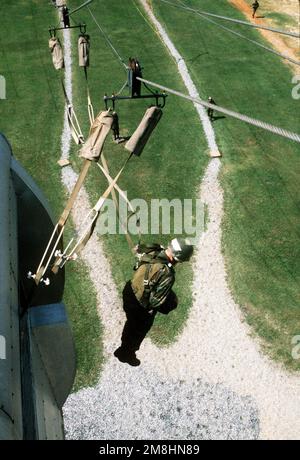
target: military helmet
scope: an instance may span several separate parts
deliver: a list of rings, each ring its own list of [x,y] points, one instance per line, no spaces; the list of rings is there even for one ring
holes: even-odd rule
[[[175,260],[175,261],[180,262],[189,261],[193,254],[193,250],[194,250],[193,246],[189,240],[188,239],[180,238],[176,238],[171,241],[169,248],[170,249]]]

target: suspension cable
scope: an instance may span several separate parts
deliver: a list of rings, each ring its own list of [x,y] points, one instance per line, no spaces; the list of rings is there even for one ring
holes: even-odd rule
[[[214,104],[209,103],[198,98],[192,97],[159,84],[153,82],[139,77],[137,79],[152,86],[160,89],[180,97],[191,101],[196,104],[199,104],[207,108],[209,108],[226,115],[252,125],[294,141],[300,143],[300,134],[295,133],[279,127],[270,124],[250,117],[246,115],[238,113]]]
[[[269,27],[257,24],[253,24],[245,21],[232,18],[225,16],[215,14],[204,11],[191,8],[186,5],[182,6],[174,4],[167,0],[159,0],[165,3],[169,4],[175,7],[187,10],[192,12],[201,14],[207,16],[213,17],[239,24],[254,28],[266,30],[276,33],[292,37],[299,38],[300,38],[300,34],[279,29]]]
[[[92,18],[99,29],[105,40],[111,49],[127,72],[127,66],[126,64],[120,55],[117,50],[114,46],[112,42],[104,31],[103,29],[98,22],[96,18],[92,12],[89,6],[87,6],[87,8]]]
[[[281,53],[260,43],[245,36],[229,28],[224,26],[200,13],[196,10],[194,10],[194,13],[201,17],[203,19],[230,33],[239,37],[255,45],[264,49],[269,52],[278,56],[296,65],[300,66],[300,61],[295,60],[287,55]],[[180,8],[189,11],[190,9],[189,7],[177,5],[173,3],[166,0],[160,0],[160,1],[168,4],[174,7]]]

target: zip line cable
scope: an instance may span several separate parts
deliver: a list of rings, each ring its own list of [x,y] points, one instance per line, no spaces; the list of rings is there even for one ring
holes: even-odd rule
[[[295,60],[286,55],[279,52],[262,44],[243,35],[238,32],[234,31],[233,30],[222,25],[198,12],[195,9],[194,13],[201,17],[203,19],[230,33],[239,37],[255,45],[264,49],[269,52],[289,61],[294,64],[300,66],[300,61]],[[182,6],[171,3],[173,2],[169,2],[166,0],[160,0],[160,1],[168,4],[174,7],[180,8],[189,11],[190,9],[185,6]]]
[[[87,1],[78,7],[74,9],[70,12],[69,11],[69,16],[70,16],[76,12],[77,12],[91,3],[94,0],[87,0]]]
[[[135,1],[136,0],[132,0],[132,2],[140,15],[149,26],[154,32],[157,35],[159,35],[157,30],[151,23],[143,13],[139,7],[137,5]]]
[[[89,6],[87,6],[87,8],[92,18],[99,29],[105,40],[111,49],[127,72],[127,66],[126,64],[109,38],[102,28],[98,22],[96,18],[92,12]]]
[[[145,83],[169,93],[191,101],[196,104],[199,104],[207,108],[210,108],[218,112],[223,113],[228,116],[239,120],[273,133],[294,141],[300,143],[300,134],[295,133],[279,127],[270,124],[230,110],[217,105],[211,104],[198,98],[195,98],[174,90],[164,86],[142,78],[138,77],[136,78],[144,83]]]
[[[245,21],[227,17],[225,16],[215,14],[200,10],[197,10],[187,6],[187,5],[182,6],[176,5],[172,3],[167,0],[159,0],[164,3],[169,4],[176,7],[207,16],[213,17],[239,24],[254,28],[266,30],[276,33],[296,38],[300,38],[300,34],[292,32],[285,31],[280,29],[273,28],[261,25],[255,24],[250,23]]]
[[[235,35],[253,44],[266,50],[267,51],[276,55],[291,62],[296,65],[300,65],[300,61],[295,60],[287,55],[279,52],[262,44],[243,35],[238,32],[234,31],[231,29],[222,25],[217,22],[210,19],[197,12],[194,13],[198,15],[207,21],[226,31]],[[185,4],[179,0],[178,1],[182,4],[182,8],[186,9],[187,8]],[[171,5],[180,7],[180,5],[176,5],[169,2]],[[167,1],[165,0],[160,0],[163,1]]]
[[[169,88],[139,77],[137,77],[138,80],[144,83],[170,93],[194,102],[195,104],[199,104],[207,108],[210,108],[229,116],[252,125],[281,136],[300,143],[300,134],[295,133],[273,125],[230,110],[207,102],[200,99],[189,96]],[[284,58],[300,66],[300,62],[292,60],[292,59],[277,52],[261,44],[223,26],[208,18],[204,17],[200,13],[196,12],[196,14],[201,16],[204,19],[244,39],[264,48],[265,49]],[[127,69],[127,67],[120,55],[109,39],[103,31],[95,18],[88,5],[88,9],[92,17],[102,33],[118,58]],[[179,8],[181,7],[166,0],[159,0]],[[180,8],[189,10],[186,6]]]

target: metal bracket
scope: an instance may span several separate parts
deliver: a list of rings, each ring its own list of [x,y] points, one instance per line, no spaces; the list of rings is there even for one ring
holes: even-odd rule
[[[50,26],[49,28],[49,32],[51,37],[55,37],[58,30],[62,30],[75,29],[80,29],[80,31],[82,34],[86,34],[86,27],[87,27],[85,23],[83,23],[81,24],[75,25],[67,27],[58,27]]]
[[[166,98],[169,96],[165,93],[160,93],[156,92],[156,93],[146,95],[136,96],[115,96],[114,94],[111,96],[104,95],[103,99],[105,103],[106,110],[108,110],[108,101],[111,101],[113,110],[115,110],[115,105],[116,101],[127,100],[132,100],[151,99],[155,99],[156,101],[156,106],[161,108],[165,108],[164,107],[166,103]],[[159,103],[160,99],[162,99],[162,103]]]
[[[47,286],[51,285],[50,284],[50,282],[49,278],[41,278],[40,283],[44,283]],[[34,280],[36,278],[36,274],[33,274],[30,270],[27,274],[27,278],[29,279],[33,279]]]

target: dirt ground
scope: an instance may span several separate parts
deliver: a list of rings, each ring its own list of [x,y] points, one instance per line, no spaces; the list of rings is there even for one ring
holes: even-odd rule
[[[251,4],[254,2],[251,0],[229,0],[229,2],[245,14],[248,20],[254,23],[273,27],[298,33],[300,33],[300,0],[283,0],[279,1],[271,0],[260,0],[260,7],[257,12],[257,18],[252,19],[252,11]],[[269,31],[261,30],[262,35],[271,43],[276,50],[296,60],[300,60],[300,39],[286,37]],[[274,13],[278,13],[286,16],[286,25],[273,18],[267,16]],[[285,61],[293,70],[296,74],[300,74],[300,67],[289,62]]]

